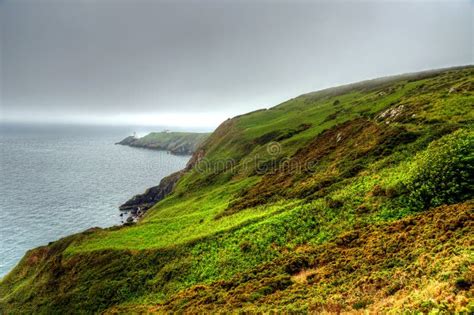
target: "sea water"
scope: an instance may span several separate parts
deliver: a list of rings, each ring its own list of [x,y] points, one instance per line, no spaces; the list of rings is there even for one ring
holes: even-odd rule
[[[104,127],[52,125],[27,125],[1,124],[0,129],[0,278],[9,272],[19,261],[26,251],[62,237],[94,227],[107,227],[121,224],[122,218],[117,207],[134,195],[143,192],[147,188],[158,184],[163,177],[184,167],[190,156],[175,156],[163,151],[155,151],[124,146],[113,144],[130,135],[133,130],[129,127]]]

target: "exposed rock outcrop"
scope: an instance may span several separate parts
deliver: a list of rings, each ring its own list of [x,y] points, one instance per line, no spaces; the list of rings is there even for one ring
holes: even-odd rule
[[[178,171],[166,177],[161,180],[159,185],[149,188],[142,194],[135,195],[135,196],[119,207],[120,210],[125,211],[129,211],[132,217],[139,217],[142,215],[155,204],[164,198],[173,191],[173,189],[181,176],[185,172],[181,171]]]
[[[129,212],[129,217],[125,219],[125,223],[129,224],[133,222],[143,215],[147,210],[173,192],[175,186],[184,173],[190,170],[200,161],[201,161],[205,154],[205,150],[202,145],[192,156],[183,170],[174,173],[162,179],[159,185],[149,188],[142,194],[136,195],[120,206],[119,209],[125,212]]]

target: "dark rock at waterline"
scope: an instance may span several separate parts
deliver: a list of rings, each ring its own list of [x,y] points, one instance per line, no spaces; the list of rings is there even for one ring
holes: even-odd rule
[[[149,188],[142,194],[138,194],[119,207],[120,211],[129,212],[131,218],[136,218],[141,217],[147,210],[173,192],[175,186],[184,173],[189,171],[205,157],[205,149],[201,147],[194,152],[194,153],[183,170],[176,172],[162,179],[159,185]],[[127,222],[124,224],[128,225],[131,222]]]
[[[119,207],[120,210],[125,211],[131,211],[132,216],[136,216],[145,212],[155,204],[164,198],[173,191],[175,185],[184,172],[182,171],[178,171],[162,179],[159,185],[150,188],[146,190],[143,194],[139,194],[135,196]]]

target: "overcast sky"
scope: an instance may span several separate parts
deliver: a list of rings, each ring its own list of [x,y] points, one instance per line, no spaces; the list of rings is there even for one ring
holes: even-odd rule
[[[162,125],[213,128],[226,118],[260,108],[270,107],[300,94],[336,85],[392,74],[473,63],[473,33],[474,1],[422,1],[418,2],[356,1],[199,1],[92,0],[84,1],[0,0],[1,88],[1,120],[8,121],[22,120],[29,121]]]

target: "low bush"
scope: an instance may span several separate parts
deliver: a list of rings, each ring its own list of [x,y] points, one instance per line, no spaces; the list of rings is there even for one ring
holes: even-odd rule
[[[468,199],[474,193],[474,133],[464,130],[459,130],[430,144],[428,149],[417,155],[413,168],[406,186],[408,193],[408,203],[412,208],[422,210],[438,206],[444,204],[451,204]]]

